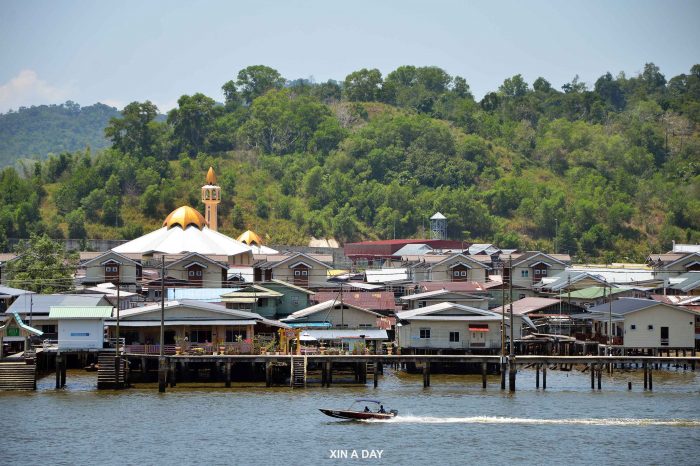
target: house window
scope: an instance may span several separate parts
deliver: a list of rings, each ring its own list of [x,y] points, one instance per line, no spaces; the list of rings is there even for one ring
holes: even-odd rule
[[[299,297],[297,296],[292,296],[291,299],[291,304],[294,305],[298,305],[299,303]]]
[[[654,329],[654,326],[650,324],[649,326],[648,324],[648,330],[651,331]]]
[[[295,276],[301,276],[301,270],[295,270],[294,273]]]
[[[449,332],[449,341],[452,342],[458,342],[460,341],[460,337],[459,332]]]
[[[226,331],[225,335],[226,333],[225,341],[228,342],[234,342],[238,341],[238,338],[242,339],[246,339],[246,334],[245,330],[236,330],[230,329]]]
[[[45,333],[56,333],[56,325],[48,325],[44,324],[46,325],[42,325],[42,331]]]
[[[420,331],[420,338],[423,339],[430,339],[430,335],[431,331],[430,328],[421,328]]]
[[[521,278],[528,278],[529,276],[529,270],[521,270]]]
[[[360,325],[359,323],[359,328],[372,328],[373,326],[372,324],[362,323]]]
[[[534,272],[535,275],[538,276],[540,275],[541,270],[539,269],[535,269]]]
[[[335,327],[338,328],[348,328],[348,324],[335,324]]]
[[[196,343],[204,343],[212,341],[212,334],[211,330],[192,330],[190,333],[190,341]]]
[[[630,330],[636,330],[636,324],[631,324],[630,326]]]
[[[453,273],[453,274],[455,277],[459,277],[460,275],[460,271],[455,270]]]
[[[418,301],[418,308],[422,308],[426,306],[426,301]]]
[[[542,269],[541,271],[541,275],[542,277],[547,276],[547,269]]]
[[[259,302],[259,306],[262,307],[267,307],[268,303],[268,299],[266,298],[260,298]]]
[[[202,277],[202,271],[200,270],[189,270],[188,272],[188,276],[193,277]]]

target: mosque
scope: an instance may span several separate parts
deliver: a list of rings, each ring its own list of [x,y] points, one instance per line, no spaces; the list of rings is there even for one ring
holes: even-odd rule
[[[201,189],[201,199],[205,206],[205,216],[190,206],[182,206],[174,210],[166,217],[161,228],[112,249],[117,254],[147,258],[162,254],[175,255],[183,255],[194,253],[208,257],[215,256],[219,258],[225,257],[229,266],[251,266],[254,260],[254,255],[265,254],[276,254],[278,251],[263,245],[262,239],[254,232],[248,230],[235,239],[218,232],[218,205],[221,201],[221,189],[218,185],[213,167],[210,167],[206,177],[206,183]]]

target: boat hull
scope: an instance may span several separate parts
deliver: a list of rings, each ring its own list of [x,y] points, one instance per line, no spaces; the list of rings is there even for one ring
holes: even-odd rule
[[[381,413],[373,412],[355,411],[347,410],[325,409],[318,409],[323,413],[328,416],[341,419],[360,420],[376,419],[383,420],[391,419],[396,416],[396,412]]]

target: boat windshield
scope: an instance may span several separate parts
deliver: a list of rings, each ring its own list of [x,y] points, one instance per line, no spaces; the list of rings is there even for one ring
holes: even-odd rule
[[[375,412],[379,411],[382,402],[377,400],[363,399],[356,399],[351,405],[349,409],[359,411],[363,411],[366,406],[369,410]]]

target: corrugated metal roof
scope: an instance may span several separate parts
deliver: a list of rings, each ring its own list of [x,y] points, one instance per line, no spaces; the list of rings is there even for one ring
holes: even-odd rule
[[[26,295],[15,300],[13,304],[7,309],[6,314],[17,312],[21,314],[28,314],[31,310],[35,315],[40,314],[48,314],[50,307],[56,306],[71,307],[92,307],[102,305],[110,305],[104,294],[94,295],[87,294],[73,295],[54,294],[50,295],[33,294],[31,295]]]
[[[336,329],[320,330],[308,329],[303,332],[318,340],[352,339],[359,339],[363,338],[369,340],[384,340],[388,339],[386,330],[374,329]]]
[[[49,313],[49,319],[104,319],[112,316],[113,307],[109,306],[79,307],[74,307],[52,306]]]
[[[365,291],[359,292],[346,290],[342,295],[343,302],[349,304],[371,310],[393,310],[395,307],[395,301],[393,293],[388,291],[381,291],[369,292]],[[333,300],[340,301],[340,293],[334,291],[330,292],[317,292],[312,299],[316,302],[320,303]]]
[[[20,289],[4,286],[0,286],[0,295],[15,296],[19,296],[27,294],[35,294],[35,292],[27,290]]]
[[[566,294],[567,299],[569,297],[573,299],[595,299],[600,298],[606,296],[618,294],[627,291],[631,289],[630,287],[618,287],[616,288],[602,287],[595,286],[573,291]]]

